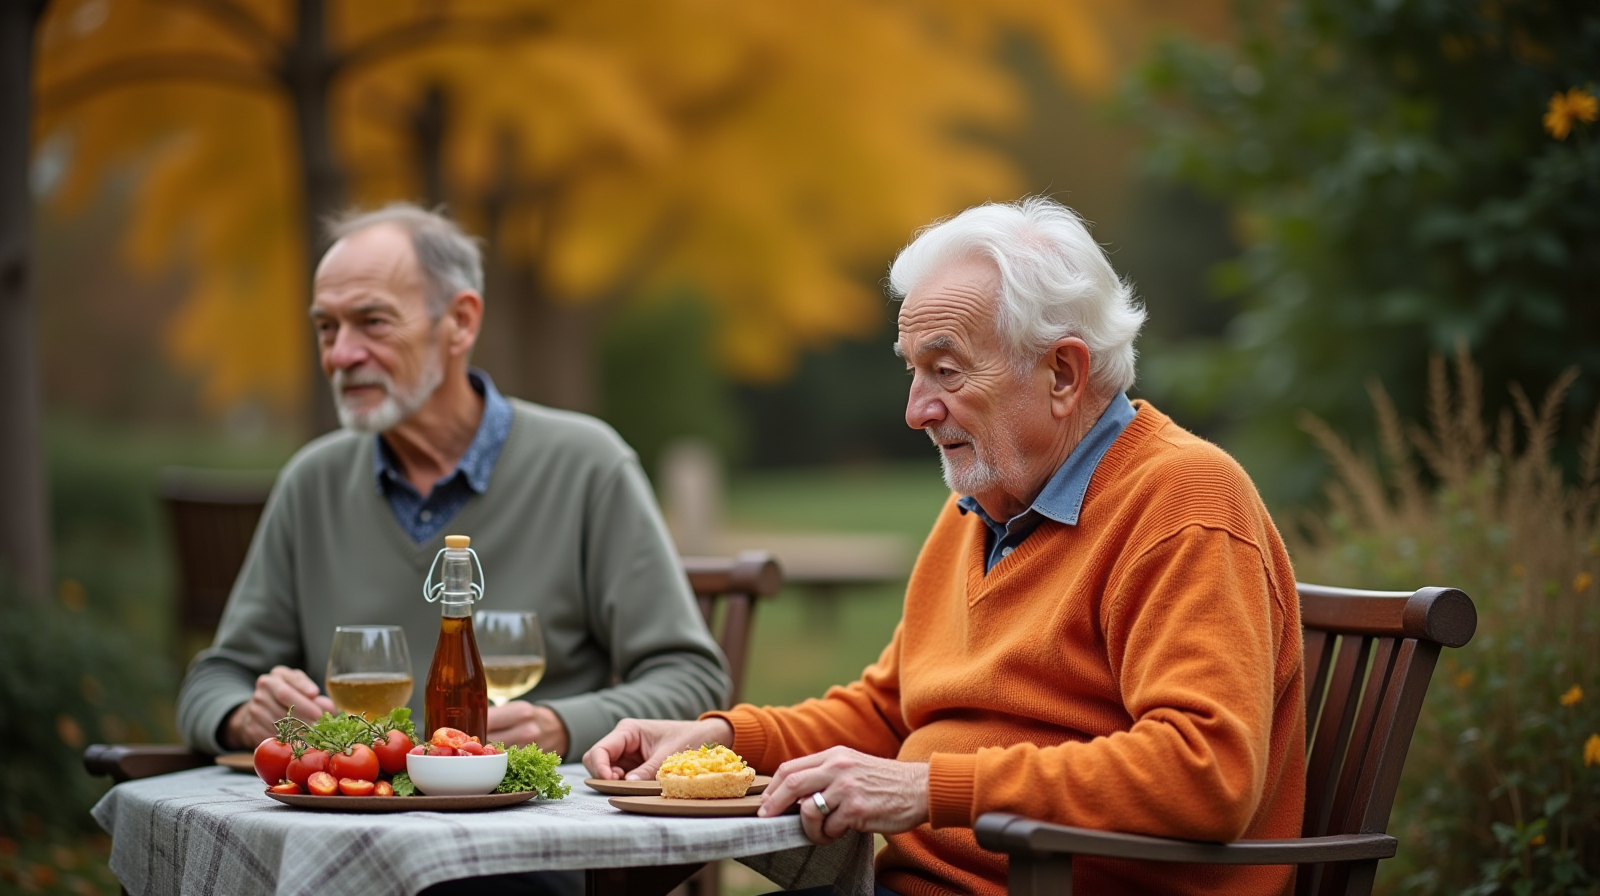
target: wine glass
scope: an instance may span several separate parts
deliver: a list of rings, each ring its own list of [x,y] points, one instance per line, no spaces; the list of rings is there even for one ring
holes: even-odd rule
[[[495,706],[500,706],[529,691],[541,680],[546,668],[545,648],[537,614],[531,611],[476,611],[474,615],[474,631],[486,674],[488,697]]]
[[[363,715],[370,721],[383,717],[396,708],[407,705],[413,690],[413,671],[404,632],[399,626],[357,625],[336,627],[330,651],[325,678],[328,694],[337,708],[349,714]]]

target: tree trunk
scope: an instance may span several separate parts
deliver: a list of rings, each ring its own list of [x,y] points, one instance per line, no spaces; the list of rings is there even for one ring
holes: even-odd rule
[[[328,95],[334,68],[327,44],[324,0],[297,0],[296,42],[286,56],[287,79],[294,105],[303,187],[302,215],[304,231],[306,300],[309,305],[310,285],[315,267],[328,245],[322,229],[327,217],[338,212],[345,202],[345,182],[332,148]],[[338,423],[331,393],[322,372],[313,335],[309,375],[308,428],[312,436],[337,428]]]
[[[50,533],[46,472],[42,447],[42,403],[34,298],[35,278],[31,242],[32,199],[29,188],[32,63],[35,26],[44,8],[44,0],[3,0],[0,4],[0,383],[6,384],[0,406],[0,467],[11,485],[0,505],[0,571],[15,577],[25,594],[41,600],[48,594],[51,576]]]
[[[598,413],[598,343],[609,308],[608,303],[597,301],[578,303],[557,300],[535,286],[526,285],[518,299],[516,336],[519,344],[524,396],[533,401],[555,407],[589,413]],[[527,285],[532,276],[520,279]]]

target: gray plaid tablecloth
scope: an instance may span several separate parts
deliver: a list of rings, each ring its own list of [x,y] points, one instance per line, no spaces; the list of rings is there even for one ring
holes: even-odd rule
[[[538,800],[503,809],[461,813],[348,814],[295,809],[266,798],[260,780],[218,766],[116,785],[93,809],[93,817],[113,837],[110,867],[131,895],[209,894],[294,896],[389,893],[414,894],[432,884],[455,878],[536,870],[670,865],[735,857],[786,888],[833,884],[840,895],[871,896],[873,838],[857,834],[820,849],[807,842],[797,817],[703,819],[650,817],[621,813],[584,785],[581,765],[560,768],[573,792],[563,800]]]

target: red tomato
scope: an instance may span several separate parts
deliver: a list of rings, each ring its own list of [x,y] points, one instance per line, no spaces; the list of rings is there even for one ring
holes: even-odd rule
[[[329,759],[328,770],[334,777],[342,779],[348,778],[364,780],[370,782],[377,778],[379,771],[379,761],[372,748],[364,744],[357,743],[352,745],[346,752],[336,753]]]
[[[338,780],[324,770],[312,773],[309,777],[307,788],[312,795],[329,796],[335,794],[339,788]]]
[[[253,759],[255,771],[268,786],[278,785],[284,779],[287,767],[292,758],[292,747],[288,744],[278,740],[274,737],[269,737],[261,742],[255,749]]]
[[[375,789],[374,783],[368,780],[345,777],[338,780],[338,789],[341,794],[348,796],[371,796]]]
[[[392,786],[388,781],[378,781],[374,786],[373,795],[380,797],[394,797],[394,792]]]
[[[484,755],[487,749],[475,740],[471,740],[462,744],[459,749],[460,753],[466,755]]]
[[[418,744],[408,751],[408,754],[413,755],[427,755],[429,748],[426,744]]]
[[[429,746],[427,749],[427,755],[434,756],[451,756],[460,755],[458,750],[448,747]]]
[[[499,748],[493,744],[489,744],[483,746],[484,753],[487,755],[495,755],[502,752]]]
[[[302,792],[300,786],[291,782],[283,782],[272,786],[268,789],[270,792],[284,794],[299,794]]]
[[[285,778],[305,788],[309,778],[313,773],[324,771],[327,766],[329,757],[327,752],[319,749],[307,749],[301,756],[290,761],[285,772]]]
[[[468,742],[471,738],[463,732],[457,729],[446,727],[442,727],[435,730],[430,741],[431,745],[438,747],[446,747],[458,750],[462,743]]]
[[[413,749],[412,742],[408,736],[397,730],[390,730],[385,740],[378,741],[373,748],[380,766],[384,773],[392,775],[404,770],[406,766],[405,755]]]

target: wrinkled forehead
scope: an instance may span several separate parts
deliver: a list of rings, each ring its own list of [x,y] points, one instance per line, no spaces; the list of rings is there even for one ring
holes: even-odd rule
[[[346,288],[363,284],[383,285],[403,292],[422,285],[422,276],[410,235],[400,228],[392,225],[377,225],[348,235],[335,242],[323,256],[315,271],[314,286],[318,291]]]
[[[972,352],[998,347],[999,273],[993,261],[981,257],[956,260],[939,268],[914,287],[901,304],[898,317],[897,353],[909,358],[926,351],[962,348]]]

